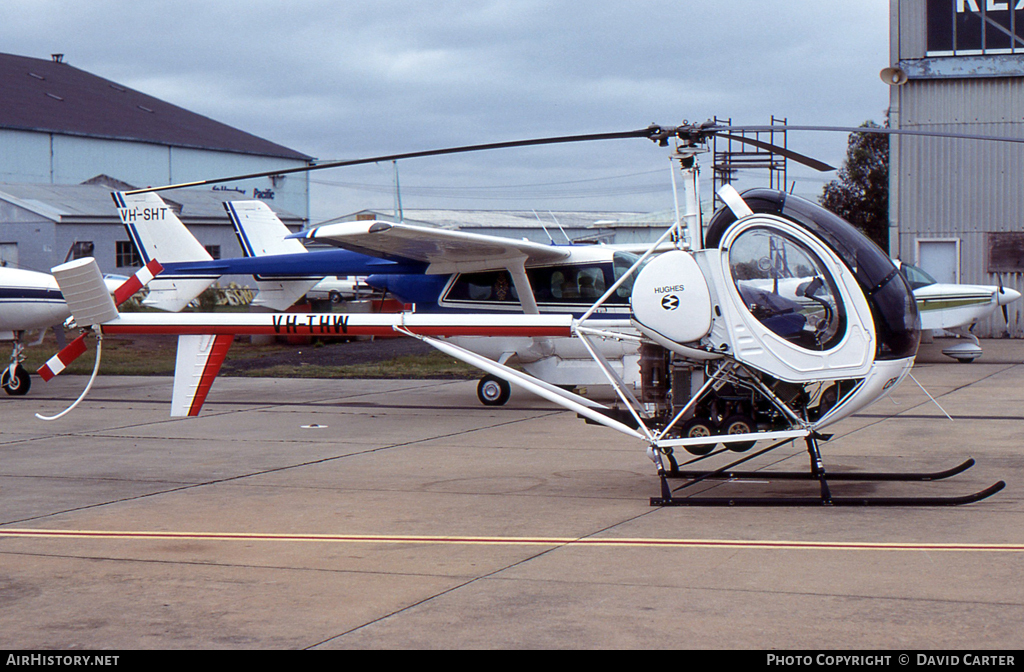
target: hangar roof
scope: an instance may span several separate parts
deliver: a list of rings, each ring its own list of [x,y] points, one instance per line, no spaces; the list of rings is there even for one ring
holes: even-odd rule
[[[116,207],[110,194],[115,189],[101,183],[72,185],[30,184],[0,184],[0,200],[59,223],[96,223],[119,222]],[[230,192],[220,192],[182,189],[165,192],[162,197],[186,224],[225,224],[230,221],[222,203],[232,200],[238,200],[237,195]],[[288,227],[301,227],[304,222],[302,218],[279,209],[272,203],[267,203]]]
[[[0,53],[0,128],[143,142],[167,145],[309,161],[311,157],[73,67],[56,59],[47,60]]]

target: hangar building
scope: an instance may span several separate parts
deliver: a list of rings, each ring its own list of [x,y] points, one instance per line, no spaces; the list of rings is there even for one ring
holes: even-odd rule
[[[96,258],[105,272],[125,271],[116,262],[127,258],[117,246],[127,241],[108,192],[120,185],[141,186],[171,184],[226,175],[237,175],[307,166],[313,158],[71,66],[58,54],[47,60],[0,53],[0,196],[0,262],[43,271],[64,260],[70,242],[93,243]],[[204,244],[228,257],[241,255],[228,219],[215,201],[263,198],[291,224],[308,222],[309,183],[305,173],[193,188],[194,195],[173,195],[187,223],[191,217],[205,225],[194,231]]]
[[[890,250],[904,260],[919,265],[941,282],[1008,286],[1024,292],[1024,188],[1024,144],[1003,142],[902,136],[890,137]],[[890,0],[890,61],[892,68],[882,74],[890,80],[890,125],[894,128],[1024,138],[1024,0]],[[1001,336],[1008,330],[1000,312],[974,329],[978,336]],[[1024,308],[1019,302],[1010,306],[1009,332],[1016,337],[1024,336]]]

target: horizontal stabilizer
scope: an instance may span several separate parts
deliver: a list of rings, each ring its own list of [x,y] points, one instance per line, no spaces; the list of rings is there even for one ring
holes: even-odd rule
[[[172,396],[171,417],[197,416],[219,371],[233,340],[232,335],[185,335],[179,336]]]
[[[315,278],[310,280],[276,281],[257,281],[258,292],[251,305],[265,307],[277,311],[285,311],[320,281]]]
[[[173,277],[157,278],[149,284],[148,293],[142,304],[146,306],[170,312],[177,312],[182,310],[186,307],[214,282],[215,278],[197,278]]]

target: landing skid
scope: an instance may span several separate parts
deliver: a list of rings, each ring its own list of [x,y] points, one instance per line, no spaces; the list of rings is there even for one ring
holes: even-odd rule
[[[1004,488],[1006,483],[1000,481],[981,491],[961,496],[862,497],[833,497],[827,481],[881,482],[885,481],[926,482],[941,480],[963,473],[975,464],[972,458],[948,470],[932,472],[827,472],[823,467],[815,435],[806,439],[811,460],[811,470],[804,472],[734,471],[732,467],[775,448],[782,443],[776,444],[721,469],[710,471],[681,470],[670,456],[671,469],[660,473],[662,496],[650,499],[651,506],[754,506],[763,507],[786,506],[790,507],[811,506],[951,506],[973,503],[991,496]],[[706,480],[756,481],[777,480],[814,480],[820,483],[820,496],[784,497],[678,497],[674,493]],[[686,483],[673,491],[669,485],[669,479],[688,479]]]

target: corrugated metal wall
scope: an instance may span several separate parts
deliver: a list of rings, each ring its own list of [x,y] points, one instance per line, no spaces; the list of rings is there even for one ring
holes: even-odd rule
[[[1024,273],[998,274],[988,273],[989,232],[1024,232],[1024,145],[1002,142],[906,137],[892,138],[894,209],[890,217],[898,222],[900,235],[899,257],[914,264],[920,239],[958,239],[960,243],[960,283],[1008,286],[1024,293]],[[892,89],[893,125],[905,129],[939,131],[994,136],[1024,137],[1024,66],[1019,77],[915,79]],[[905,1],[899,4],[900,30],[892,32],[907,44],[896,45],[892,54],[904,59],[924,57],[922,40],[908,38],[921,34],[925,19],[923,1]],[[1001,312],[976,327],[975,334],[984,337],[1000,337],[1007,331]],[[1010,306],[1010,332],[1016,337],[1024,337],[1024,305],[1019,302]]]

